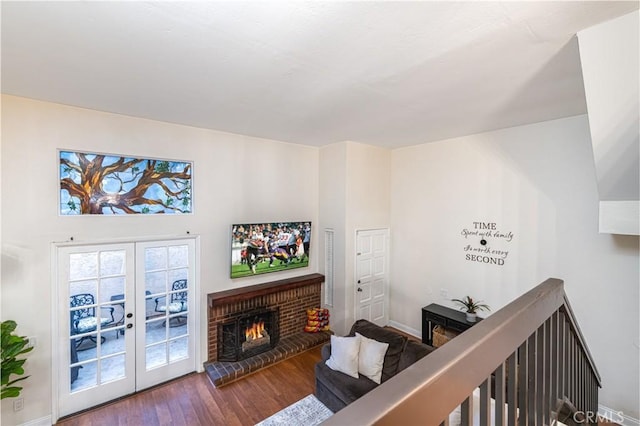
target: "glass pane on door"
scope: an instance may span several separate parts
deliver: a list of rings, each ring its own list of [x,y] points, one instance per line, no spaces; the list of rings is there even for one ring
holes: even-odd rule
[[[149,370],[164,366],[189,357],[187,341],[189,333],[188,326],[188,303],[191,291],[189,280],[189,246],[185,244],[149,247],[144,248],[145,306],[146,311],[145,330],[145,369]]]

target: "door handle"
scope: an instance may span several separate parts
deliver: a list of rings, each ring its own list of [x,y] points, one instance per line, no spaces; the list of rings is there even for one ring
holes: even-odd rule
[[[134,325],[130,323],[128,324],[127,324],[126,328],[129,329],[131,329],[133,326]]]
[[[362,288],[358,287],[357,290],[358,292],[362,292],[364,290]]]

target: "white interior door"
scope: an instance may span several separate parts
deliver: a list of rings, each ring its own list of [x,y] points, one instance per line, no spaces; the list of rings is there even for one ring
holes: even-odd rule
[[[196,290],[195,279],[195,241],[191,239],[150,242],[59,247],[58,252],[58,297],[60,309],[57,331],[58,355],[58,417],[64,416],[123,396],[195,370],[195,335],[194,330]]]
[[[388,266],[388,247],[389,233],[387,229],[380,229],[376,230],[369,230],[357,231],[356,240],[356,273],[355,296],[357,319],[366,319],[381,326],[386,326],[389,320],[388,309],[388,285],[389,281]]]

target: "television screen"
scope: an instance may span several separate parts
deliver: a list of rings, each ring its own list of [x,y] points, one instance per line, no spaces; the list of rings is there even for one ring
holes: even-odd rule
[[[311,221],[302,222],[287,222],[244,224],[232,224],[231,273],[231,278],[236,278],[303,267],[307,267],[309,263],[309,256],[311,232]]]

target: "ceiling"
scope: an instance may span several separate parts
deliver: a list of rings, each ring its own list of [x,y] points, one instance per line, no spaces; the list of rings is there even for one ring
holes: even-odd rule
[[[394,148],[586,113],[586,106],[575,32],[637,9],[639,2],[592,1],[528,2],[338,2],[333,1],[259,2],[1,2],[1,64],[3,93],[99,110],[283,141],[318,146],[347,140]]]

